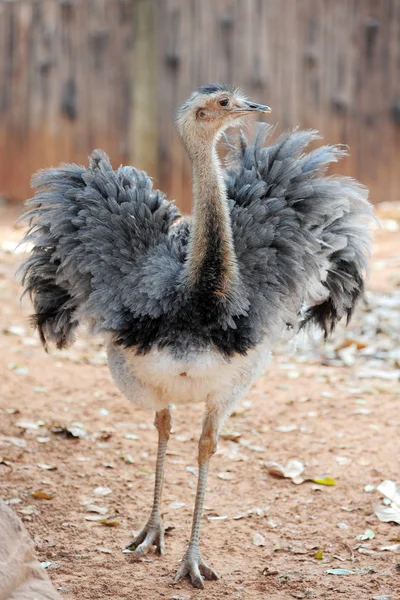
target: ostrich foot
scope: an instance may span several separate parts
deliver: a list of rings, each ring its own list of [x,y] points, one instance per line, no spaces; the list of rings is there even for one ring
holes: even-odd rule
[[[191,582],[194,587],[202,589],[204,588],[204,579],[209,580],[217,580],[219,577],[212,569],[205,564],[197,547],[189,547],[182,560],[181,564],[175,577],[175,582],[179,581],[185,577],[189,577]]]
[[[160,515],[155,516],[151,516],[148,522],[134,539],[125,549],[131,551],[137,558],[145,556],[148,553],[152,546],[156,546],[156,550],[160,555],[164,555],[164,530],[162,521]]]

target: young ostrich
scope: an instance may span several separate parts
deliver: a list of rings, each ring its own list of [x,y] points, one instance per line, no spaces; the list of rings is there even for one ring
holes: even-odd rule
[[[131,402],[156,411],[158,442],[154,498],[149,521],[128,547],[137,557],[145,555],[154,544],[163,555],[164,537],[160,506],[166,449],[171,427],[170,405],[204,401],[206,407],[198,454],[199,476],[190,541],[175,580],[188,576],[195,587],[203,588],[205,579],[218,579],[214,571],[204,563],[199,548],[199,533],[210,458],[215,451],[222,424],[265,366],[272,346],[288,329],[294,332],[312,320],[328,334],[344,315],[348,320],[362,290],[370,241],[367,223],[370,212],[366,190],[351,178],[323,176],[328,165],[346,154],[339,146],[324,146],[305,154],[303,149],[317,137],[314,131],[294,131],[281,136],[275,144],[264,148],[264,141],[271,128],[261,125],[254,145],[247,145],[243,136],[226,169],[222,168],[215,146],[225,128],[239,123],[244,115],[270,112],[269,107],[248,102],[242,94],[223,85],[207,85],[198,89],[178,111],[176,125],[193,167],[194,215],[186,218],[156,189],[146,173],[124,165],[114,172],[106,155],[98,149],[92,153],[88,169],[72,164],[39,172],[32,181],[37,190],[27,217],[32,221],[26,239],[34,242],[31,256],[23,266],[23,283],[35,306],[34,321],[45,348],[49,340],[62,349],[72,342],[77,324],[88,322],[92,331],[106,336],[109,368],[118,387]]]

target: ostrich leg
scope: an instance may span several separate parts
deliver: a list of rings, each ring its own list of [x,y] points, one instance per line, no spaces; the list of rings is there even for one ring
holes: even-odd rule
[[[217,574],[209,567],[205,564],[202,558],[199,547],[199,533],[207,482],[210,457],[214,454],[216,450],[220,426],[223,420],[222,416],[214,406],[211,410],[209,407],[206,413],[201,436],[199,442],[199,452],[198,456],[199,468],[198,484],[193,517],[191,536],[187,550],[183,558],[175,579],[176,582],[188,575],[194,587],[200,588],[204,588],[203,577],[209,580],[218,578]]]
[[[136,556],[140,557],[145,555],[154,544],[160,555],[164,554],[164,532],[162,520],[160,514],[160,504],[162,493],[165,458],[167,446],[170,434],[172,419],[170,406],[156,413],[155,420],[155,425],[158,430],[158,446],[156,468],[153,507],[147,523],[126,549],[133,551]]]

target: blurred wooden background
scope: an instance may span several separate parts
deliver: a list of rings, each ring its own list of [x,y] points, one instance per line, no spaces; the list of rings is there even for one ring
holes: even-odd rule
[[[102,147],[109,153],[115,166],[126,161],[147,169],[159,186],[184,209],[189,211],[191,203],[190,169],[173,125],[175,109],[195,86],[212,81],[221,81],[240,86],[253,100],[267,103],[274,109],[269,121],[278,123],[279,130],[297,125],[319,129],[326,141],[348,143],[352,155],[340,164],[339,170],[356,177],[371,188],[373,202],[400,199],[400,0],[4,0],[0,1],[0,194],[17,202],[29,196],[29,175],[39,168],[65,161],[85,163],[91,148]]]

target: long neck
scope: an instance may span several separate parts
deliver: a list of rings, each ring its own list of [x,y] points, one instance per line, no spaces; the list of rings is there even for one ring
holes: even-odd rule
[[[223,297],[228,295],[236,279],[237,273],[237,266],[234,249],[230,217],[227,203],[226,190],[216,147],[216,142],[202,144],[194,153],[189,153],[192,161],[193,173],[194,223],[189,248],[187,273],[189,286]]]

